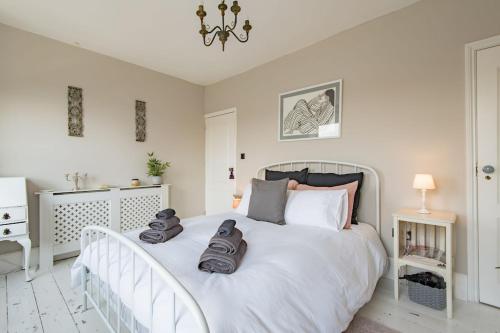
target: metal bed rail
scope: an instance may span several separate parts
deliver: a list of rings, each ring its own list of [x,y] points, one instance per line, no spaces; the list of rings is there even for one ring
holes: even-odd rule
[[[358,215],[361,215],[361,222],[365,222],[374,226],[378,234],[381,235],[381,221],[380,198],[380,180],[377,171],[373,168],[366,165],[348,162],[324,160],[295,160],[289,161],[278,162],[266,165],[258,169],[256,178],[265,179],[265,169],[280,171],[297,171],[303,168],[309,168],[311,172],[315,172],[324,173],[333,172],[340,175],[353,172],[363,172],[365,177],[361,191],[363,199],[359,209]]]
[[[93,251],[97,251],[96,255],[97,269],[93,272],[84,264],[81,271],[81,280],[83,295],[83,304],[84,310],[88,310],[88,301],[93,306],[105,323],[110,332],[121,333],[124,329],[132,333],[136,333],[136,318],[134,313],[135,293],[138,282],[136,274],[136,259],[142,260],[145,264],[147,272],[147,294],[149,307],[148,311],[149,325],[149,333],[153,333],[153,317],[155,300],[153,296],[153,276],[158,277],[161,282],[172,290],[171,305],[171,313],[167,314],[170,320],[169,331],[175,333],[176,329],[175,314],[176,302],[178,298],[193,316],[200,328],[199,332],[208,333],[209,329],[206,319],[200,307],[194,298],[176,278],[162,265],[141,247],[125,236],[108,228],[97,226],[86,226],[81,233],[81,255],[83,256],[87,249],[91,267],[94,259]],[[129,257],[132,276],[129,290],[132,294],[132,302],[130,308],[130,317],[127,323],[123,323],[121,308],[121,282],[123,250],[129,251]],[[117,248],[118,284],[115,291],[116,299],[114,309],[111,309],[110,284],[110,240]],[[105,261],[105,273],[100,272],[101,259]],[[101,246],[105,246],[105,255],[101,258]],[[97,286],[93,282],[92,273],[97,276]],[[115,318],[111,317],[111,310],[114,310]],[[103,288],[101,281],[105,281]],[[104,306],[101,306],[105,298]]]

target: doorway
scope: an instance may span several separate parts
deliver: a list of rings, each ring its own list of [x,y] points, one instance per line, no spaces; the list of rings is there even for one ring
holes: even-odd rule
[[[236,109],[233,108],[205,115],[206,171],[205,207],[207,215],[223,213],[231,210],[233,197],[236,187],[236,125]]]
[[[466,94],[468,159],[467,163],[468,171],[468,260],[469,300],[476,301],[490,305],[500,307],[500,183],[499,179],[500,155],[500,36],[466,45]]]

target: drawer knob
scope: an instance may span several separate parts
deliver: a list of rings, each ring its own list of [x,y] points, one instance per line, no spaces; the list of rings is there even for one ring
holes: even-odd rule
[[[11,218],[12,217],[8,214],[10,213],[4,213],[2,218],[5,220],[7,220]]]
[[[10,229],[6,228],[5,230],[4,228],[3,235],[9,235],[11,233]]]

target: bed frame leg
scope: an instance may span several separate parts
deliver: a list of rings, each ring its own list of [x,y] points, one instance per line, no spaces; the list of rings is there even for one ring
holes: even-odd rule
[[[82,268],[81,279],[82,290],[83,298],[83,311],[87,311],[88,309],[87,294],[86,296],[87,288],[87,269],[84,265]]]

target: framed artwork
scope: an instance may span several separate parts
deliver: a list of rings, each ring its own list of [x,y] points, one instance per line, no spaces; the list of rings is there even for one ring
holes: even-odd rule
[[[68,86],[68,135],[70,136],[83,137],[83,93],[82,88]]]
[[[339,138],[341,134],[342,90],[342,80],[333,81],[280,94],[279,99],[279,141],[304,140],[310,139]]]
[[[135,102],[135,111],[136,133],[136,141],[139,142],[144,142],[146,138],[146,102],[137,100]]]

